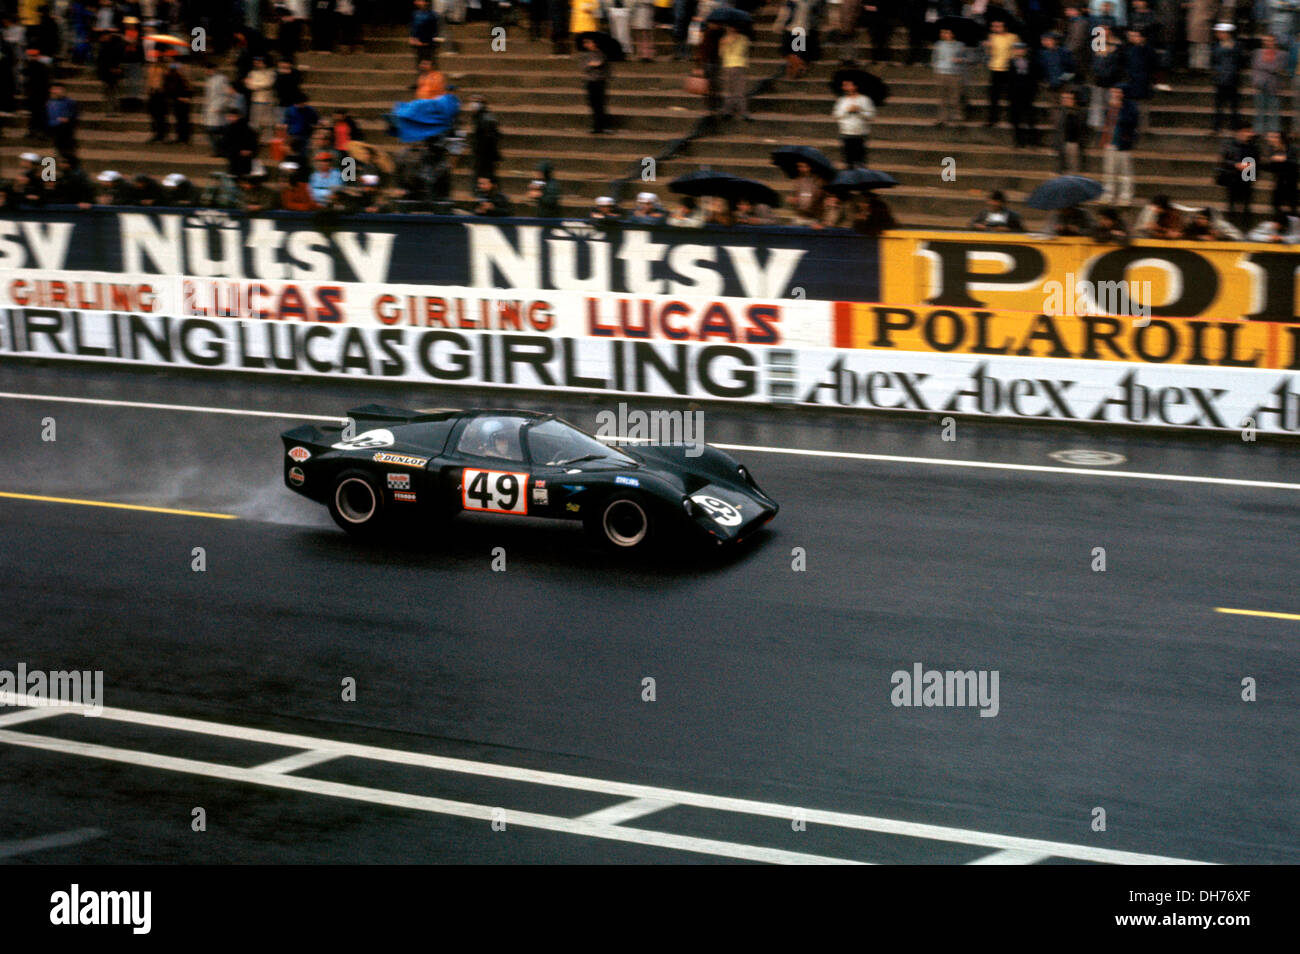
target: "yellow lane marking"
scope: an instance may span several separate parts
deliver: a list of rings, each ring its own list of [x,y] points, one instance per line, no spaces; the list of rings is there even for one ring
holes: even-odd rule
[[[0,492],[0,498],[6,498],[44,502],[70,504],[177,515],[192,516],[217,519],[237,519],[237,515],[146,506],[141,505],[36,495],[7,492]]]
[[[1216,607],[1215,611],[1221,613],[1239,615],[1273,618],[1291,620],[1300,620],[1300,614],[1295,614],[1230,608]]]

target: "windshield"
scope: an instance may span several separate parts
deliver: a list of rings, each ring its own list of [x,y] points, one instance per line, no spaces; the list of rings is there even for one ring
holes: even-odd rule
[[[529,428],[527,434],[528,445],[534,465],[555,466],[582,461],[600,461],[623,467],[636,465],[634,459],[561,420],[552,418]]]

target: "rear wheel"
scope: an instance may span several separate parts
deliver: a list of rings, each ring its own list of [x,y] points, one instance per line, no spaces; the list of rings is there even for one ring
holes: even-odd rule
[[[382,525],[384,513],[384,499],[379,487],[371,477],[361,471],[349,471],[341,474],[337,477],[328,502],[330,512],[337,525],[352,535],[366,536],[375,534]]]
[[[623,552],[641,552],[647,549],[655,537],[655,526],[649,506],[642,498],[625,495],[619,495],[608,499],[597,506],[587,519],[586,526],[589,535],[599,544],[608,549]]]

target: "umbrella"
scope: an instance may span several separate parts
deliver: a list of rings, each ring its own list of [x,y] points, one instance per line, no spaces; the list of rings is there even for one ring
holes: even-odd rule
[[[937,30],[947,29],[952,31],[956,40],[966,45],[974,46],[980,43],[985,37],[988,31],[985,26],[970,18],[959,16],[946,16],[938,19],[935,26]]]
[[[190,42],[186,40],[172,35],[159,34],[146,35],[145,40],[150,41],[156,44],[184,47],[190,46]]]
[[[732,201],[745,200],[774,207],[780,204],[780,197],[772,188],[761,182],[707,169],[701,169],[680,176],[669,183],[670,189],[676,193],[694,196],[713,196],[725,198]]]
[[[460,102],[455,95],[449,93],[433,99],[415,100],[396,103],[388,118],[392,127],[392,134],[405,143],[424,141],[452,130],[459,109]]]
[[[814,148],[806,146],[793,146],[774,150],[771,154],[771,159],[789,178],[798,176],[797,164],[803,162],[808,163],[814,173],[826,179],[832,178],[836,171],[834,163],[822,152]]]
[[[832,92],[837,96],[842,94],[841,84],[846,80],[852,81],[857,87],[858,91],[869,98],[875,106],[879,107],[887,100],[889,93],[887,84],[873,74],[855,67],[841,69],[835,72],[830,84]]]
[[[1058,176],[1040,185],[1028,198],[1027,205],[1032,208],[1040,210],[1059,210],[1097,198],[1104,190],[1102,185],[1095,180],[1080,176]]]
[[[880,188],[889,188],[899,184],[893,176],[883,172],[866,169],[852,169],[839,171],[829,185],[830,190],[837,193],[868,191]]]
[[[598,49],[603,53],[609,62],[623,62],[626,58],[626,54],[620,42],[609,33],[589,31],[578,34],[574,39],[578,51],[584,50],[584,43],[587,38],[593,40]]]

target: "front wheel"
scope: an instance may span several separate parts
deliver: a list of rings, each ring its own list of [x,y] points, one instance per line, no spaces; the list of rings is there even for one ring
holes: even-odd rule
[[[361,471],[350,471],[341,474],[337,477],[328,501],[329,510],[337,525],[349,533],[358,536],[371,536],[378,532],[382,524],[384,508],[383,495],[373,479]]]
[[[620,495],[608,499],[598,505],[586,520],[586,528],[589,535],[595,542],[608,549],[624,552],[642,552],[649,548],[656,535],[655,528],[650,509],[644,500],[637,497]]]

